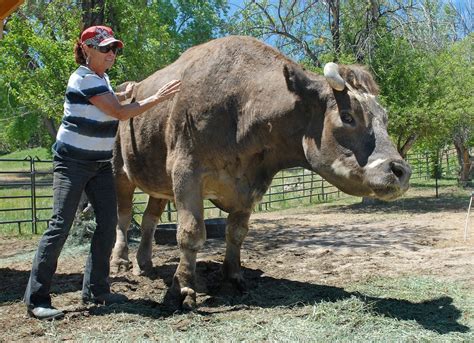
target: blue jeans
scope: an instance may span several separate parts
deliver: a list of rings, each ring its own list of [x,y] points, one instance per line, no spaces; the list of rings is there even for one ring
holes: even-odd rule
[[[110,292],[109,276],[110,268],[110,257],[116,237],[117,212],[115,183],[110,162],[96,162],[68,160],[55,157],[53,163],[54,169],[53,194],[53,214],[48,227],[41,239],[34,259],[28,284],[25,292],[24,301],[28,307],[51,306],[50,290],[52,278],[56,270],[59,256],[71,228],[82,192],[85,191],[94,209],[97,225],[91,241],[91,245],[84,272],[82,296],[85,301],[95,296]]]

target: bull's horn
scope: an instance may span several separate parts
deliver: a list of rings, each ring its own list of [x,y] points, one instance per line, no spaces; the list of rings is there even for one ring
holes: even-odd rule
[[[338,91],[340,91],[344,90],[345,86],[345,82],[340,75],[338,69],[338,65],[332,62],[330,62],[325,65],[324,70],[324,75],[326,79],[332,88]]]

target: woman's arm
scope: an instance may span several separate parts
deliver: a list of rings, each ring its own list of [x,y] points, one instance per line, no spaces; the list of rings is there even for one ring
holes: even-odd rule
[[[179,92],[181,81],[179,80],[173,80],[162,87],[153,95],[145,99],[125,105],[121,105],[116,95],[109,93],[95,96],[90,98],[89,101],[103,112],[111,116],[120,120],[126,120],[141,114],[158,104],[173,97],[175,93]]]

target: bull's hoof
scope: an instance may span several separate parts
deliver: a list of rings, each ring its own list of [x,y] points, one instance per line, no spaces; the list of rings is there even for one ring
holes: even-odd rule
[[[230,281],[233,286],[240,294],[244,294],[248,293],[248,289],[247,284],[245,280],[242,276],[237,277],[239,278],[234,278],[230,280]]]
[[[132,266],[131,262],[130,261],[125,259],[120,258],[118,259],[113,259],[110,263],[110,269],[112,273],[118,273],[122,271],[128,271]]]
[[[195,310],[197,306],[196,301],[196,292],[190,288],[189,287],[185,287],[180,290],[182,301],[181,306],[182,310],[187,311],[191,311]]]
[[[152,271],[153,267],[153,265],[151,261],[148,261],[148,262],[140,264],[138,263],[134,264],[133,269],[133,274],[139,276],[149,275]]]
[[[223,273],[223,282],[223,289],[227,289],[232,288],[234,292],[232,293],[237,293],[241,295],[248,293],[248,288],[246,282],[241,273],[234,273],[234,275],[229,275],[224,268]]]
[[[220,287],[220,292],[225,295],[234,297],[238,297],[243,295],[248,294],[248,289],[245,280],[242,278],[236,278],[232,279],[224,279]]]

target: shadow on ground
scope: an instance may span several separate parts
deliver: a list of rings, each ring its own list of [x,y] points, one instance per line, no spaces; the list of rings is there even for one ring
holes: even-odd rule
[[[22,300],[28,281],[30,271],[18,270],[7,268],[0,268],[0,306],[5,303],[13,302]],[[74,273],[68,274],[56,273],[53,278],[51,290],[51,294],[63,294],[77,291],[82,289],[82,285],[83,273]],[[112,277],[111,282],[123,282],[132,283],[134,282],[123,277]]]
[[[369,204],[359,203],[355,204],[330,207],[324,212],[329,213],[335,212],[340,213],[344,213],[344,211],[349,210],[359,213],[369,213],[381,211],[406,212],[409,213],[425,213],[443,211],[465,211],[469,204],[469,197],[456,196],[442,197],[437,197],[434,195],[430,197],[405,197],[392,202],[387,202],[375,200],[375,204]]]
[[[242,295],[231,294],[227,288],[222,286],[220,272],[221,264],[213,261],[198,262],[197,271],[200,278],[198,289],[200,295],[198,299],[199,305],[197,312],[202,315],[211,315],[217,313],[236,311],[244,311],[251,307],[269,308],[284,307],[292,308],[312,305],[322,302],[335,302],[354,297],[366,303],[368,310],[378,315],[394,318],[398,320],[414,320],[426,329],[442,334],[453,332],[469,332],[469,328],[457,322],[461,315],[461,311],[453,305],[453,299],[448,296],[443,296],[418,303],[405,300],[368,296],[358,292],[347,292],[343,288],[275,278],[264,276],[263,271],[256,269],[243,268],[249,291]],[[164,303],[148,299],[133,299],[124,304],[109,306],[93,306],[87,309],[91,315],[99,316],[117,312],[134,314],[157,319],[167,317],[176,313],[176,309],[166,294]],[[5,294],[5,290],[18,289],[18,284],[26,284],[28,272],[1,269],[2,295],[0,299],[2,303],[21,299],[22,290]],[[58,274],[56,278],[55,291],[59,293],[71,292],[80,289],[82,276],[78,274]],[[169,288],[177,264],[172,263],[155,267],[150,275],[150,283],[157,279],[163,279]],[[137,283],[123,276],[113,281]],[[205,293],[204,297],[201,292]]]

